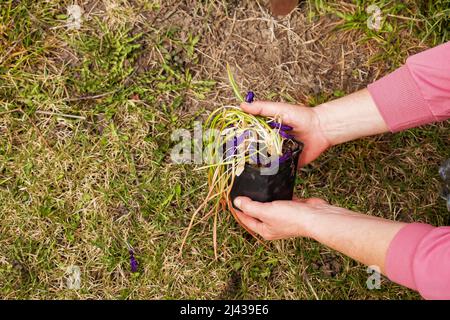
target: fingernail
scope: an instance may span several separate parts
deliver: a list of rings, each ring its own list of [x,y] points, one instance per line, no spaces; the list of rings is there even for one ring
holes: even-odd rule
[[[241,199],[238,197],[234,199],[234,205],[238,208],[240,209],[241,203]]]

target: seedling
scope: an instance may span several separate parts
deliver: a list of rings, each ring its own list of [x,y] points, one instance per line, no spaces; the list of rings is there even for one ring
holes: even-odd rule
[[[217,259],[217,219],[219,212],[229,210],[238,223],[257,239],[261,241],[256,234],[243,225],[236,214],[236,208],[231,204],[236,196],[247,196],[256,201],[267,202],[278,200],[292,200],[298,158],[302,148],[302,143],[295,141],[290,132],[294,128],[281,123],[281,117],[269,118],[247,114],[237,106],[225,106],[215,110],[208,118],[205,124],[205,133],[204,142],[206,146],[205,155],[208,164],[196,169],[203,170],[208,170],[208,192],[206,198],[193,214],[181,246],[180,253],[181,253],[188,234],[194,223],[196,217],[200,212],[205,211],[204,219],[213,216],[213,232],[214,252]],[[239,90],[228,65],[227,66],[229,81],[237,98],[241,102],[252,103],[254,98],[253,92],[248,92],[244,99]]]

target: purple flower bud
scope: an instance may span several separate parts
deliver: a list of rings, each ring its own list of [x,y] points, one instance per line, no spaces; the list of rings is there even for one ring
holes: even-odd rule
[[[249,136],[250,131],[248,130],[245,131],[237,138],[236,142],[237,142],[236,146],[237,146],[244,142],[244,140],[248,138],[250,135]]]
[[[282,155],[279,159],[279,163],[281,164],[285,162],[289,159],[290,159],[291,155],[291,151],[289,149],[287,152]]]
[[[279,129],[285,131],[289,131],[293,130],[293,127],[287,125],[281,124],[277,122],[273,121],[271,121],[267,124],[272,128]]]
[[[255,96],[253,92],[252,91],[248,91],[248,92],[245,98],[245,102],[250,103],[252,103],[254,100],[254,96]]]
[[[235,134],[233,137],[233,145],[230,147],[229,145],[231,141],[231,138],[225,145],[225,149],[226,155],[225,153],[226,158],[228,158],[232,156],[237,154],[237,148],[248,136],[249,131],[243,131],[245,132],[238,137],[237,138]]]
[[[138,266],[138,262],[134,256],[134,253],[132,249],[130,249],[129,252],[130,256],[130,260],[131,272],[137,272]]]
[[[282,130],[280,130],[279,133],[283,138],[288,139],[292,139],[295,137],[291,135]]]

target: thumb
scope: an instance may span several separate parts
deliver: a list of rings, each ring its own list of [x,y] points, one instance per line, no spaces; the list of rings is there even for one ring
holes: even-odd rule
[[[266,216],[267,212],[269,208],[267,206],[271,204],[254,201],[247,197],[238,197],[233,201],[234,205],[247,215],[260,220],[262,221]]]
[[[328,204],[328,202],[320,198],[308,198],[310,199],[306,199],[306,203],[314,205],[321,205]]]

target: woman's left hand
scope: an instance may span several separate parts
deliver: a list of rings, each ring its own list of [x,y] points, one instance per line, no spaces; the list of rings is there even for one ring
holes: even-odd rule
[[[239,197],[234,200],[234,205],[242,211],[236,210],[236,213],[240,221],[247,227],[267,240],[273,240],[299,236],[310,237],[310,223],[314,215],[335,208],[322,199],[314,198],[303,200],[297,199],[290,201],[277,201],[266,203],[257,202],[245,197]]]
[[[247,227],[267,240],[272,240],[293,237],[306,237],[311,238],[331,248],[341,252],[367,265],[374,265],[379,266],[381,271],[385,271],[385,259],[390,243],[394,237],[405,224],[400,222],[392,221],[373,216],[352,211],[331,205],[323,200],[315,198],[303,200],[277,201],[266,203],[257,202],[245,197],[239,197],[234,200],[234,205],[242,210],[235,211],[239,220]]]

